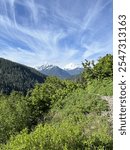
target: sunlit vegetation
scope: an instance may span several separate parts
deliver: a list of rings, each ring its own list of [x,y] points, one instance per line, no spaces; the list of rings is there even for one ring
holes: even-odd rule
[[[109,121],[110,115],[101,115],[105,112],[109,111],[109,107],[106,101],[101,99],[101,96],[106,95],[112,95],[112,55],[109,54],[104,57],[99,59],[97,63],[91,62],[86,60],[83,64],[84,68],[84,71],[80,77],[76,82],[69,80],[62,80],[55,77],[50,77],[46,78],[45,82],[41,84],[37,83],[34,87],[28,91],[26,95],[21,92],[11,92],[11,94],[6,95],[1,92],[0,97],[0,149],[5,150],[112,150],[112,131],[111,122]]]

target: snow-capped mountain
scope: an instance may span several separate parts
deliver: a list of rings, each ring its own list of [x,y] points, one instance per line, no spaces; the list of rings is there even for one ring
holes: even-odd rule
[[[42,73],[49,76],[55,76],[59,77],[63,79],[65,78],[69,78],[70,76],[70,74],[66,71],[57,66],[51,65],[43,65],[39,67],[37,67],[37,71],[38,70]]]
[[[38,68],[36,69],[40,71],[41,69],[41,71],[47,69],[47,70],[51,70],[53,68],[58,66],[50,65],[43,65],[39,67],[35,67]]]
[[[56,76],[62,78],[62,79],[69,78],[72,76],[80,74],[83,70],[83,68],[77,67],[73,65],[71,65],[65,66],[65,69],[63,69],[57,66],[51,65],[50,65],[46,64],[48,65],[43,65],[39,67],[36,67],[37,70],[46,75],[51,76]]]

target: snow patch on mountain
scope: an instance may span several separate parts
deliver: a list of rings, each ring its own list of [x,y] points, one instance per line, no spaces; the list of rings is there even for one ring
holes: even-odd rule
[[[46,64],[48,65],[43,65],[35,68],[40,71],[45,70],[51,70],[53,68],[57,67],[57,66]]]
[[[43,66],[36,67],[37,70],[46,75],[52,76],[56,76],[62,78],[67,78],[72,76],[77,75],[83,72],[83,68],[81,67],[80,66],[80,65],[72,63],[69,64],[64,67],[64,69],[59,67],[60,66],[58,66],[47,64],[41,65]]]

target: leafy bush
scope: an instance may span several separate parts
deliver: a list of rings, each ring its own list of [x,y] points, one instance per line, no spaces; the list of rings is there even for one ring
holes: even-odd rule
[[[52,124],[38,125],[34,131],[29,134],[28,134],[26,130],[24,131],[20,134],[15,137],[12,137],[8,143],[4,146],[3,145],[3,150],[10,150],[8,149],[15,150],[17,149],[22,150],[72,150],[89,150],[93,149],[94,150],[98,149],[103,150],[105,149],[108,150],[112,149],[112,138],[109,132],[110,129],[107,121],[101,117],[93,115],[91,115],[82,121],[82,125],[81,123],[77,124],[70,122],[66,120],[60,123],[56,124]]]
[[[111,54],[107,54],[106,56],[99,58],[98,62],[95,65],[94,61],[90,61],[86,60],[84,61],[86,62],[82,63],[84,68],[84,70],[82,74],[82,78],[83,82],[88,83],[88,81],[90,81],[94,79],[100,80],[103,79],[108,78],[112,78],[113,74],[113,56]]]
[[[102,111],[107,111],[108,109],[108,105],[106,101],[102,100],[101,99],[100,97],[96,95],[89,94],[88,95],[86,91],[81,89],[78,89],[76,90],[70,94],[65,98],[63,100],[59,100],[54,104],[52,109],[50,111],[48,115],[50,118],[51,116],[51,121],[56,121],[58,122],[66,118],[69,119],[69,118],[74,121],[79,119],[77,118],[82,116],[83,118],[87,116],[88,114],[93,113],[97,114],[101,114]]]
[[[102,57],[99,59],[97,64],[95,65],[94,66],[93,70],[96,78],[101,79],[107,78],[110,77],[112,78],[113,74],[113,56],[110,54],[105,55],[107,56]]]
[[[20,94],[14,92],[9,96],[0,95],[0,143],[6,142],[7,139],[9,139],[10,135],[18,133],[20,131],[25,128],[28,124],[29,120],[28,120],[30,115],[30,111],[27,105],[26,99]]]
[[[92,82],[89,82],[86,88],[86,91],[89,93],[98,94],[104,96],[112,96],[113,94],[113,82],[111,78],[105,78],[107,79],[99,80],[95,80],[97,79],[90,81]]]
[[[65,150],[84,150],[99,149],[104,150],[104,149],[108,150],[112,149],[112,141],[111,128],[108,121],[108,118],[103,117],[101,114],[102,111],[108,111],[108,106],[106,102],[100,99],[100,97],[95,95],[87,94],[85,90],[78,89],[70,93],[62,99],[57,100],[53,105],[51,109],[46,117],[45,123],[37,125],[33,131],[29,133],[27,129],[25,129],[19,134],[10,138],[6,145],[1,145],[1,149],[6,150],[10,150],[8,149],[15,150],[17,149],[22,150],[49,150],[60,150],[58,149]]]
[[[66,96],[73,91],[78,88],[78,86],[77,84],[72,82],[73,81],[61,80],[55,77],[48,77],[44,84],[39,85],[39,84],[35,86],[35,87],[32,91],[28,98],[27,98],[29,102],[30,107],[32,111],[31,110],[32,125],[36,125],[37,123],[42,122],[44,121],[44,117],[45,115],[50,109],[55,102],[59,100],[63,100],[65,96]]]

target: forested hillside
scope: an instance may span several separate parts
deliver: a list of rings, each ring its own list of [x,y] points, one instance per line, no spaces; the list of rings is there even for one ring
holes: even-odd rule
[[[46,76],[40,73],[34,69],[17,63],[1,58],[0,59],[0,92],[9,94],[12,90],[24,92],[24,94],[28,90],[32,88],[33,88],[36,83],[43,83],[46,77]]]
[[[0,94],[0,149],[5,150],[72,150],[112,150],[113,141],[112,134],[112,124],[109,113],[108,113],[110,109],[107,101],[103,100],[102,97],[107,95],[112,96],[112,76],[113,56],[109,54],[101,58],[100,57],[96,65],[93,60],[92,62],[87,60],[83,63],[84,70],[80,77],[74,81],[68,80],[62,80],[55,77],[47,77],[43,84],[36,84],[32,90],[28,91],[26,95],[24,95],[21,93],[13,91],[10,95]]]

